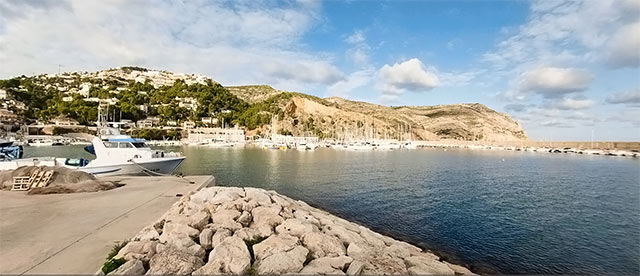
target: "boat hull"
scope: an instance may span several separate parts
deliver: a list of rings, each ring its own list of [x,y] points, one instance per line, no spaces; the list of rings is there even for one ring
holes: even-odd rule
[[[173,173],[184,160],[184,157],[171,157],[169,158],[158,158],[154,160],[133,161],[126,164],[120,164],[96,166],[89,165],[85,167],[75,168],[81,171],[91,173],[97,176],[108,176],[131,175],[164,175]]]

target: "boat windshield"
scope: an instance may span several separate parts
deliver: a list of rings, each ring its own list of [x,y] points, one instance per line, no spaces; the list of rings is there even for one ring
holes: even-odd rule
[[[147,143],[142,142],[134,142],[132,143],[135,148],[146,148],[149,147],[145,144]]]

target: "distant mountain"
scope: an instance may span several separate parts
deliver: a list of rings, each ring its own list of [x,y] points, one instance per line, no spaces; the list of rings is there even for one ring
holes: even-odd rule
[[[528,139],[520,125],[506,114],[499,113],[481,104],[462,104],[431,106],[411,106],[389,107],[363,102],[352,101],[337,97],[321,98],[301,93],[278,90],[266,85],[232,86],[224,87],[206,76],[168,72],[136,67],[123,67],[90,73],[79,72],[16,78],[8,80],[0,80],[0,88],[8,97],[0,100],[5,107],[14,106],[11,111],[21,116],[27,121],[38,119],[44,120],[59,116],[66,116],[77,119],[83,124],[91,124],[94,114],[89,111],[95,106],[96,99],[107,99],[117,111],[123,110],[122,118],[136,120],[156,115],[161,123],[192,121],[202,124],[199,119],[203,117],[219,118],[218,125],[224,121],[227,125],[237,124],[246,127],[249,135],[270,133],[271,119],[276,117],[278,132],[296,135],[313,135],[325,138],[360,137],[395,138],[410,138],[418,140],[432,140],[447,139],[491,141],[515,141]]]

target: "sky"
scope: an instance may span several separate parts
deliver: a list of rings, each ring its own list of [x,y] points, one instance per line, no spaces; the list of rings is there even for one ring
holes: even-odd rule
[[[112,0],[96,1],[74,0],[0,0],[0,78],[67,71],[93,71],[124,66],[140,66],[148,68],[205,75],[224,85],[268,84],[277,89],[301,92],[322,97],[340,97],[390,106],[480,103],[511,116],[521,124],[529,137],[535,140],[601,140],[640,141],[640,0],[532,1],[280,1],[172,1]]]

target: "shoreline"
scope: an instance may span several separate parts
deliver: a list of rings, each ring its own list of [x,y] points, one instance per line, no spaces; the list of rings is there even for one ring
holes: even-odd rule
[[[411,244],[373,231],[366,227],[346,220],[300,201],[264,189],[214,186],[203,188],[196,192],[186,195],[177,202],[163,215],[152,224],[142,229],[127,245],[120,249],[114,259],[122,258],[124,262],[117,272],[162,274],[173,273],[195,274],[230,273],[281,274],[288,273],[315,274],[319,273],[356,275],[363,274],[414,274],[473,275],[466,267],[442,261],[440,256]]]

